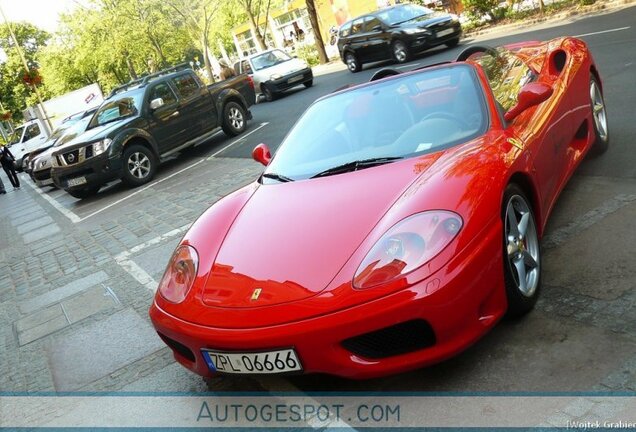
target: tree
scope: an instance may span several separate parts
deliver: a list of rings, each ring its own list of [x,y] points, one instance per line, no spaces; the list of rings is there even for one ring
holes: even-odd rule
[[[22,77],[26,71],[10,35],[9,28],[5,24],[0,26],[0,48],[5,54],[6,58],[0,61],[0,98],[5,109],[11,112],[14,118],[21,118],[23,109],[36,101],[36,97],[31,92],[31,88],[25,84]],[[46,43],[50,36],[48,33],[28,23],[11,23],[15,36],[29,67],[36,70],[40,68],[36,58],[37,53]]]
[[[177,14],[182,18],[186,25],[190,30],[193,40],[199,42],[203,56],[207,75],[212,83],[214,80],[210,58],[210,33],[213,19],[221,3],[216,0],[169,0],[168,3]]]
[[[318,52],[320,64],[325,64],[328,60],[321,34],[316,10],[314,0],[306,0],[306,4],[308,13],[312,27],[316,46]]]

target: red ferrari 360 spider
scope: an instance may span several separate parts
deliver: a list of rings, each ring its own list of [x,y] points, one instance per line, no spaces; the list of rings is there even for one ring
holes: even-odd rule
[[[467,47],[455,61],[404,73],[382,70],[372,82],[335,92],[313,103],[291,129],[273,158],[263,143],[254,150],[254,158],[267,166],[259,180],[221,199],[196,221],[174,252],[149,312],[155,328],[181,364],[199,374],[318,372],[356,378],[372,377],[429,365],[459,353],[480,338],[505,315],[519,316],[533,309],[542,285],[540,238],[559,193],[588,151],[602,152],[608,148],[609,136],[600,76],[584,41],[568,37],[545,42],[527,42],[499,48]]]

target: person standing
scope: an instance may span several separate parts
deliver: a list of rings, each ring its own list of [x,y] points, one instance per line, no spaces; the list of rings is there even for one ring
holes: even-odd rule
[[[6,194],[6,190],[5,190],[3,182],[1,178],[0,179],[0,194]]]
[[[1,147],[0,148],[0,162],[11,183],[15,189],[20,188],[20,183],[14,166],[15,158],[12,154],[6,145]]]

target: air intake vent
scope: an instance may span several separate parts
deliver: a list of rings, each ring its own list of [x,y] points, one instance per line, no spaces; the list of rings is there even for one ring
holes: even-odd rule
[[[434,345],[436,341],[434,332],[430,325],[425,320],[413,320],[344,340],[341,345],[349,351],[361,357],[372,359],[379,359],[411,352],[421,349],[429,347]]]

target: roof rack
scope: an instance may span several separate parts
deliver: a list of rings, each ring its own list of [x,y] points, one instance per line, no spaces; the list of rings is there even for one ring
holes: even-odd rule
[[[188,63],[182,63],[172,67],[150,74],[146,75],[122,85],[114,88],[111,92],[106,99],[108,99],[119,93],[121,93],[130,89],[137,87],[137,88],[145,86],[148,82],[156,78],[172,73],[192,68]]]

